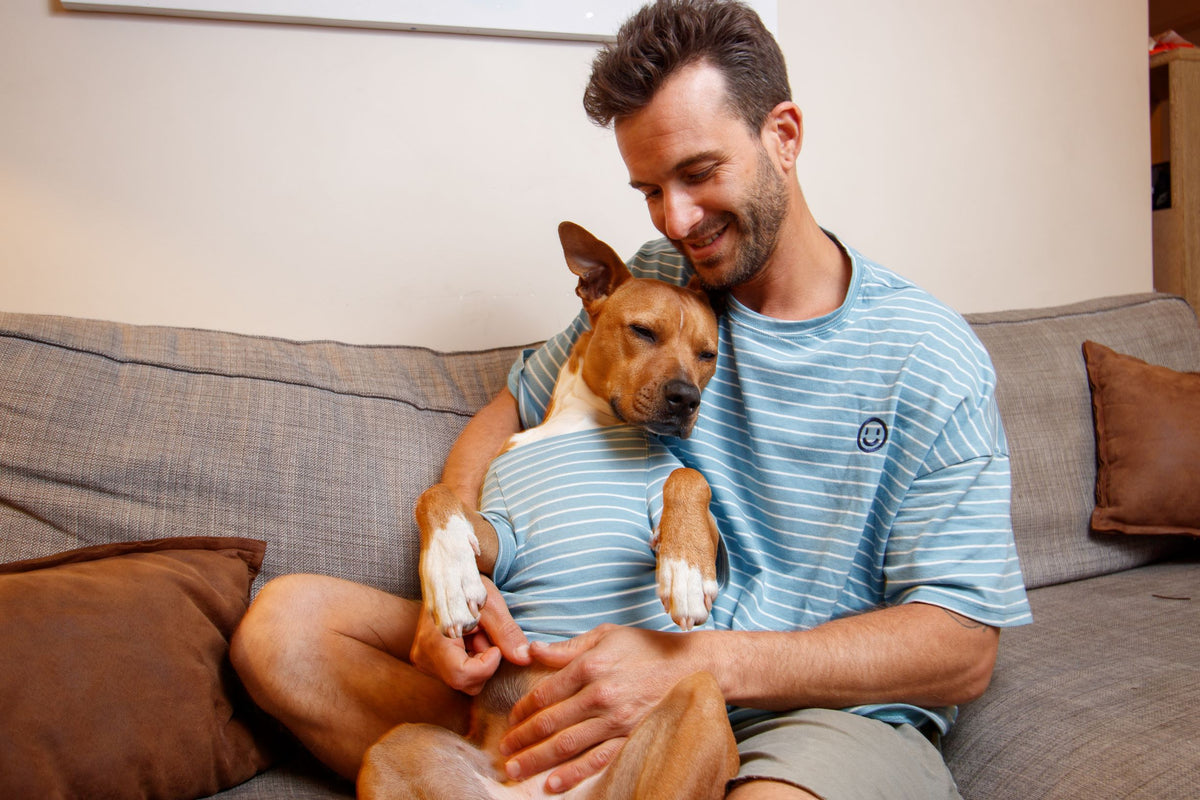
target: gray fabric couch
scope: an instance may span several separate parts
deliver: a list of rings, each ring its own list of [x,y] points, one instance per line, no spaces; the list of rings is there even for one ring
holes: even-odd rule
[[[412,597],[417,591],[412,505],[418,493],[436,479],[446,451],[469,416],[500,388],[518,348],[448,354],[413,348],[307,343],[187,329],[141,327],[58,317],[0,313],[0,563],[102,543],[185,536],[234,536],[266,540],[266,556],[254,589],[273,576],[304,570],[341,576]],[[965,798],[1200,798],[1200,551],[1189,537],[1105,535],[1089,531],[1096,469],[1091,406],[1081,347],[1085,338],[1175,370],[1200,371],[1200,331],[1190,307],[1176,297],[1137,294],[1062,307],[969,316],[1000,375],[999,399],[1013,457],[1015,531],[1035,617],[1034,625],[1005,632],[992,686],[981,700],[964,707],[944,750]],[[270,770],[220,795],[229,798],[329,798],[353,793],[296,749],[284,746]]]

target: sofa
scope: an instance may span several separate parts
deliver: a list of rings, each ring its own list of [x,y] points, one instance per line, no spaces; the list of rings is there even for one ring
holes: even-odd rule
[[[229,333],[0,312],[0,638],[0,797],[118,797],[327,798],[352,796],[353,789],[319,766],[248,700],[228,662],[228,638],[253,594],[270,578],[299,571],[337,575],[411,597],[417,593],[413,500],[438,474],[446,452],[471,414],[499,390],[520,347],[448,354],[419,348],[291,341]],[[1108,797],[1191,800],[1200,797],[1200,411],[1200,333],[1193,310],[1179,297],[1144,294],[1099,299],[1062,307],[970,315],[968,319],[993,357],[1014,472],[1013,523],[1035,622],[1003,633],[992,684],[982,698],[964,707],[943,751],[966,800]]]

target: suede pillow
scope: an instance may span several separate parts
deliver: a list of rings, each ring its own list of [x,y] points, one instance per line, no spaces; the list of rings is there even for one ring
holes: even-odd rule
[[[1097,454],[1096,506],[1091,519],[1094,530],[1135,534],[1200,534],[1200,471],[1197,467],[1200,450],[1200,373],[1184,373],[1148,363],[1088,340],[1083,347],[1092,394]]]
[[[268,746],[255,735],[253,707],[243,695],[228,660],[228,639],[248,606],[251,583],[261,564],[266,543],[250,539],[193,537],[101,545],[39,559],[0,565],[0,797],[191,798],[205,796],[248,779],[269,765]]]

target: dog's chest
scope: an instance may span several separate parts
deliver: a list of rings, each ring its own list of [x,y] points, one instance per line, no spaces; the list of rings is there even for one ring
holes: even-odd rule
[[[610,405],[599,397],[588,387],[581,374],[581,361],[574,363],[568,362],[559,373],[544,421],[539,425],[516,434],[509,439],[502,452],[507,452],[514,449],[562,435],[582,432],[620,423]]]
[[[495,461],[485,484],[482,507],[504,542],[494,576],[522,630],[542,638],[575,636],[606,621],[669,630],[673,622],[662,610],[656,594],[656,561],[649,539],[662,511],[662,486],[678,463],[662,444],[632,426],[617,426],[554,437],[504,454]]]

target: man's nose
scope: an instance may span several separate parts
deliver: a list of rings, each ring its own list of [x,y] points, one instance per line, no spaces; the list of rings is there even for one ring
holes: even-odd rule
[[[663,198],[663,223],[661,230],[669,239],[680,240],[687,238],[703,218],[703,211],[688,192],[680,190],[664,191]]]

